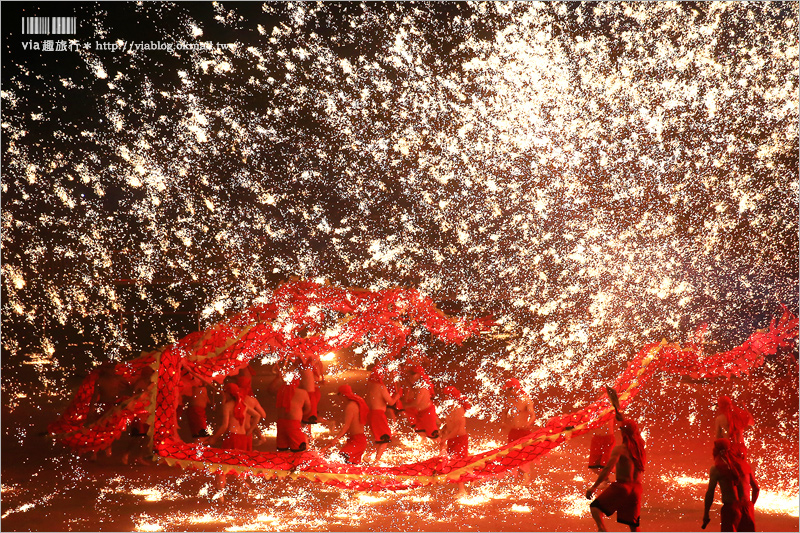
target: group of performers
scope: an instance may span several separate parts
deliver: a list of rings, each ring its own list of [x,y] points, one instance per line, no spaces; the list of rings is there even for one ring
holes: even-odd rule
[[[713,428],[714,443],[712,453],[713,465],[710,469],[708,485],[704,500],[704,509],[701,527],[705,529],[710,521],[709,512],[714,500],[715,488],[719,486],[722,500],[721,517],[721,531],[755,531],[754,505],[760,490],[748,458],[743,434],[745,429],[754,423],[752,416],[745,410],[735,405],[729,397],[721,396],[718,402]],[[617,521],[628,525],[631,531],[639,531],[642,494],[642,476],[646,462],[645,445],[636,422],[626,417],[619,409],[619,403],[613,390],[609,389],[609,396],[615,408],[615,425],[622,435],[622,442],[611,449],[595,483],[587,490],[586,497],[591,500],[594,493],[616,468],[616,478],[590,505],[591,513],[599,531],[607,531],[603,518],[617,512]],[[590,455],[590,469],[597,466],[597,449],[592,449]],[[600,440],[605,436],[595,436],[595,443]]]
[[[387,418],[401,412],[413,430],[440,444],[440,449],[455,457],[469,456],[465,417],[472,404],[453,385],[443,389],[443,396],[454,401],[452,407],[442,427],[433,400],[433,383],[422,365],[413,365],[406,370],[405,389],[399,386],[397,380],[387,380],[387,370],[381,366],[374,367],[368,378],[366,395],[363,399],[354,393],[349,385],[341,385],[337,394],[347,399],[344,422],[339,432],[324,449],[328,449],[346,434],[348,439],[339,452],[349,463],[360,463],[367,444],[364,429],[368,427],[372,435],[375,446],[374,462],[379,462],[392,438],[392,432]]]
[[[379,463],[393,436],[388,418],[403,418],[414,431],[428,438],[437,448],[442,457],[461,458],[469,456],[469,438],[465,419],[473,404],[454,386],[447,386],[442,391],[441,397],[448,409],[442,424],[434,401],[434,388],[432,380],[422,365],[412,364],[393,371],[381,364],[373,366],[366,382],[366,393],[363,398],[355,393],[349,384],[340,385],[337,393],[344,401],[342,423],[337,433],[320,451],[328,451],[346,435],[346,441],[339,450],[339,454],[349,464]],[[253,395],[251,370],[245,366],[233,379],[224,385],[224,399],[220,407],[220,422],[215,432],[209,436],[207,429],[206,410],[210,403],[205,383],[188,373],[184,375],[182,390],[175,393],[184,397],[177,403],[182,406],[177,415],[180,419],[183,408],[193,438],[227,449],[253,450],[254,438],[257,445],[265,441],[258,428],[259,421],[265,417],[265,411]],[[318,357],[276,365],[276,376],[269,388],[276,396],[277,429],[276,446],[277,451],[303,452],[309,449],[308,438],[302,425],[318,423],[319,419],[320,384],[324,379],[324,368]],[[535,417],[531,400],[517,379],[511,378],[502,388],[506,408],[501,419],[510,443],[532,433]],[[374,456],[366,459],[365,454],[369,443],[366,434],[368,428],[374,445]],[[530,464],[519,468],[524,482],[530,481]],[[463,484],[459,484],[459,493],[464,494],[466,490]]]
[[[345,401],[341,426],[336,434],[320,451],[327,451],[343,437],[348,438],[338,451],[348,464],[378,463],[393,439],[388,417],[402,416],[414,431],[425,436],[437,445],[441,457],[461,458],[469,456],[469,439],[466,423],[467,412],[473,407],[455,386],[447,386],[440,392],[449,407],[442,425],[437,413],[432,380],[421,364],[410,364],[393,371],[379,364],[371,368],[364,398],[354,393],[350,384],[340,385],[337,393]],[[755,531],[754,508],[760,489],[747,456],[743,431],[754,422],[750,414],[724,395],[719,400],[713,427],[713,463],[704,500],[703,529],[710,523],[709,513],[718,485],[721,495],[721,531]],[[607,389],[615,414],[613,425],[621,433],[621,443],[614,447],[613,435],[596,435],[592,442],[588,467],[600,470],[597,479],[585,494],[589,500],[614,470],[616,478],[589,506],[599,531],[606,531],[604,517],[616,513],[618,522],[628,525],[632,531],[639,531],[642,494],[642,477],[646,462],[645,445],[636,422],[622,413],[614,389]],[[175,427],[185,418],[193,438],[227,449],[251,450],[267,440],[257,426],[267,414],[253,394],[251,367],[245,366],[232,380],[225,383],[218,429],[210,434],[206,413],[212,404],[205,381],[185,369],[176,395],[177,405]],[[324,383],[325,370],[318,356],[279,365],[270,389],[276,395],[277,429],[276,447],[278,451],[302,452],[308,450],[308,439],[301,425],[319,422],[320,384]],[[511,378],[502,387],[504,405],[502,420],[509,444],[532,433],[536,417],[531,399],[516,378]],[[144,390],[150,380],[151,370],[129,388],[110,368],[101,370],[93,400],[99,412],[116,403],[125,392]],[[134,461],[147,464],[141,437],[148,433],[144,419],[138,418],[130,424],[131,446],[123,453],[123,462]],[[374,446],[374,456],[371,460],[363,458],[369,444],[365,432],[369,428]],[[519,468],[523,483],[530,481],[530,463]],[[459,495],[466,492],[464,485],[459,483]],[[224,478],[221,474],[219,483],[224,489]]]
[[[328,448],[347,434],[347,440],[339,453],[350,463],[360,463],[366,448],[365,426],[369,428],[375,447],[375,455],[372,462],[378,462],[393,438],[387,414],[401,413],[414,431],[426,437],[437,444],[441,456],[460,458],[469,456],[469,438],[466,425],[467,412],[472,408],[472,403],[453,385],[443,387],[441,396],[449,407],[442,425],[433,401],[434,391],[432,380],[421,365],[413,365],[406,369],[405,390],[397,384],[403,382],[403,378],[387,380],[387,370],[380,366],[374,368],[368,378],[366,399],[354,394],[349,384],[340,386],[338,394],[347,400],[341,429],[324,449]],[[503,422],[508,432],[508,442],[512,442],[531,434],[535,416],[530,398],[516,379],[511,379],[503,387],[506,409],[503,416]],[[525,481],[529,481],[529,464],[521,468]],[[460,483],[458,492],[465,493],[465,487]]]

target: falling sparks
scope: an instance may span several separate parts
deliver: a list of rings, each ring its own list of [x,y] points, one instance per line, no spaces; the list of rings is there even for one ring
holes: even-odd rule
[[[707,485],[709,479],[705,478],[694,477],[683,475],[672,477],[662,475],[661,480],[665,482],[674,484],[678,486],[684,487],[689,486],[702,486]]]
[[[469,506],[477,506],[482,505],[488,502],[489,498],[483,495],[476,495],[474,496],[464,496],[458,499],[458,503],[462,505]]]
[[[358,498],[359,502],[366,504],[373,504],[380,503],[386,501],[386,498],[382,496],[377,496],[364,493],[366,494],[359,494]]]
[[[761,491],[756,505],[759,511],[768,513],[783,514],[797,518],[800,514],[798,510],[800,507],[797,492],[793,494],[786,492]]]
[[[155,502],[157,501],[161,501],[164,497],[163,493],[157,489],[153,488],[145,488],[143,489],[135,489],[131,491],[131,494],[144,497],[145,501]]]
[[[413,286],[464,314],[495,316],[494,332],[459,349],[456,365],[430,347],[436,385],[457,380],[470,384],[475,418],[492,423],[499,417],[498,391],[505,378],[518,375],[525,389],[543,399],[536,412],[539,422],[593,399],[637,347],[662,338],[683,343],[701,322],[710,322],[707,350],[712,353],[741,342],[741,333],[763,326],[780,302],[796,308],[798,260],[798,84],[797,3],[603,3],[591,5],[519,2],[415,4],[266,3],[253,10],[213,3],[213,17],[203,19],[191,4],[136,3],[82,8],[88,41],[131,42],[127,26],[152,28],[153,40],[175,45],[171,51],[139,50],[111,53],[93,48],[22,56],[4,51],[2,241],[4,408],[59,402],[72,393],[70,378],[107,359],[118,361],[207,327],[234,312],[267,301],[278,282],[293,276],[367,288]],[[797,515],[796,454],[782,452],[759,500],[768,512]],[[797,443],[798,413],[762,400],[760,436]],[[382,359],[385,347],[366,342],[354,352],[322,355],[332,372],[348,373]],[[399,436],[383,458],[388,466],[426,460],[433,452],[431,444],[414,434]],[[664,381],[665,397],[643,398],[639,414],[648,426],[671,416],[658,406],[688,397],[692,383]],[[315,521],[285,521],[294,508],[237,520],[234,529],[317,528]],[[170,520],[140,514],[133,523],[138,531],[152,531],[227,520],[205,513]],[[174,501],[171,489],[116,484],[108,489],[147,502]],[[393,502],[362,495],[339,499],[333,507],[343,518]],[[514,494],[493,484],[455,501],[472,510]],[[705,484],[700,473],[675,471],[659,476],[663,483],[691,489]],[[704,431],[712,409],[692,402],[683,432]],[[585,516],[585,498],[569,493],[556,501],[566,516]],[[476,454],[505,444],[495,435],[470,440]],[[796,387],[767,394],[796,407]],[[42,501],[32,496],[2,515],[23,513]],[[430,495],[404,495],[403,505],[430,505]],[[334,429],[319,424],[311,434],[324,442]],[[512,505],[513,513],[536,513],[535,503]],[[781,373],[781,354],[767,361],[769,372]],[[278,354],[258,354],[263,365],[276,363]],[[205,499],[219,495],[207,486],[195,492]],[[222,32],[231,43],[205,43]],[[11,438],[25,440],[25,428]]]
[[[585,516],[589,513],[586,499],[583,494],[574,494],[563,497],[561,501],[564,506],[563,509],[563,513],[568,516]]]
[[[162,531],[164,528],[158,523],[144,521],[135,523],[135,531],[149,532]]]

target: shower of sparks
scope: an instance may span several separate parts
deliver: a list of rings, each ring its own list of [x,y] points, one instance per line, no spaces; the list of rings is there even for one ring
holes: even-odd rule
[[[480,495],[473,496],[465,496],[461,497],[458,501],[459,504],[469,506],[475,506],[482,505],[488,502],[490,500],[486,496]]]
[[[661,480],[667,483],[672,483],[678,486],[684,487],[687,486],[703,486],[708,484],[708,478],[692,477],[683,475],[672,477],[662,475]]]
[[[586,499],[584,494],[571,494],[560,498],[563,505],[563,513],[568,516],[586,516],[589,512]]]
[[[215,1],[212,17],[192,4],[142,3],[82,5],[86,42],[142,41],[130,28],[152,28],[152,41],[192,45],[168,51],[133,49],[115,52],[82,46],[77,51],[3,55],[2,333],[4,410],[62,401],[73,393],[73,377],[107,359],[120,360],[169,342],[270,298],[270,288],[292,275],[373,289],[411,285],[465,315],[493,315],[498,324],[491,333],[452,352],[427,346],[436,386],[456,382],[475,405],[472,418],[497,420],[500,385],[513,374],[542,401],[537,407],[538,422],[584,404],[623,367],[634,349],[660,338],[685,342],[700,322],[709,322],[708,351],[732,347],[785,303],[798,312],[798,6],[797,2],[627,3],[265,3],[256,10]],[[766,379],[757,437],[788,440],[795,448],[756,455],[756,471],[770,473],[758,504],[797,517],[797,386],[783,389]],[[659,406],[693,397],[695,384],[664,378],[663,393],[638,402],[643,425],[687,423],[685,436],[705,431],[714,407],[691,400],[688,421],[677,421]],[[324,518],[302,519],[295,495],[254,517],[237,517],[233,529],[325,529]],[[387,466],[425,460],[437,451],[422,436],[401,434],[383,457]],[[152,531],[206,523],[231,523],[231,518],[205,513],[170,517],[135,516],[136,530]],[[174,488],[117,482],[105,488],[107,498],[125,493],[151,502],[179,498]],[[346,523],[366,506],[384,506],[379,496],[338,494],[330,515]],[[520,494],[490,482],[456,501],[460,510]],[[430,495],[413,493],[392,499],[426,520]],[[679,486],[701,486],[702,472],[668,472],[660,480]],[[569,493],[556,500],[566,515],[585,515],[584,496]],[[355,346],[358,368],[381,358],[383,346]],[[475,436],[469,442],[475,454],[503,444],[496,435]],[[323,357],[340,377],[354,369],[343,353]],[[25,442],[29,428],[4,428],[4,437]],[[772,358],[765,372],[780,375],[790,359]],[[48,498],[39,496],[2,514],[24,512]],[[336,429],[320,424],[312,435],[324,442]],[[196,489],[206,499],[219,495],[211,485]],[[519,503],[507,509],[524,514],[537,506]],[[225,35],[224,46],[205,46],[216,35]],[[265,365],[278,360],[273,353],[256,357]]]
[[[386,498],[382,496],[377,496],[370,494],[361,494],[357,497],[361,503],[371,504],[380,503],[386,501]]]
[[[44,499],[39,502],[33,503],[27,503],[20,506],[14,509],[9,510],[0,515],[0,518],[5,518],[13,513],[19,512],[23,512],[27,511],[36,507],[36,503],[40,503],[46,501],[46,499]]]
[[[456,496],[454,487],[423,488],[395,493],[373,494],[339,490],[317,486],[253,478],[231,481],[234,490],[226,495],[231,501],[215,506],[208,484],[214,476],[185,472],[175,479],[172,475],[165,475],[145,488],[140,481],[126,481],[123,475],[104,481],[108,485],[100,491],[107,495],[130,496],[129,504],[121,508],[118,498],[100,497],[94,512],[108,512],[112,517],[122,509],[133,510],[132,527],[138,531],[165,530],[192,530],[199,526],[205,529],[224,530],[328,531],[340,527],[350,530],[363,530],[379,518],[395,517],[399,525],[407,516],[431,526],[441,522],[443,516],[456,517],[476,523],[509,514],[530,517],[534,520],[547,515],[569,519],[587,519],[589,515],[588,503],[581,490],[588,482],[555,487],[549,480],[557,472],[542,472],[526,487],[504,480],[490,480],[477,484],[469,484],[467,496]],[[758,512],[796,516],[792,490],[782,492],[763,491],[757,506]],[[201,484],[206,490],[202,499],[193,501],[190,495]],[[176,502],[175,511],[164,512],[158,508],[169,501]],[[32,509],[43,500],[11,510],[21,512]],[[648,494],[645,503],[657,500],[660,495]],[[565,472],[567,481],[575,477],[574,472]],[[670,484],[671,478],[660,481]]]
[[[164,529],[161,524],[151,522],[144,521],[135,523],[135,531],[150,532],[163,531]],[[143,520],[147,520],[149,518],[144,515]]]
[[[784,514],[795,517],[800,516],[800,502],[796,490],[794,494],[787,492],[781,492],[761,491],[759,495],[757,503],[759,510],[763,512],[779,514]]]
[[[163,493],[157,489],[151,488],[146,488],[144,489],[135,489],[130,492],[131,494],[144,497],[145,501],[161,501],[164,497]]]

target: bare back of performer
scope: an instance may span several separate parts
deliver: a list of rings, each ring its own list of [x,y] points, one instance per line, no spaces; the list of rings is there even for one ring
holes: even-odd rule
[[[216,442],[219,438],[227,433],[234,435],[242,435],[248,433],[251,427],[245,425],[261,418],[260,414],[248,406],[246,412],[245,423],[243,423],[234,416],[234,409],[236,405],[236,401],[226,396],[226,400],[223,404],[221,410],[221,423],[217,430],[209,441],[212,443]]]
[[[387,405],[394,404],[401,395],[403,390],[398,391],[395,396],[391,395],[382,380],[378,382],[369,380],[367,384],[367,388],[365,400],[370,411],[369,420],[376,446],[376,453],[374,461],[379,462],[391,439],[391,435],[386,418],[386,411]]]
[[[310,401],[308,392],[304,389],[298,386],[295,390],[290,401],[290,406],[288,410],[280,406],[277,407],[277,415],[278,419],[287,420],[302,420],[305,412],[306,413],[310,412]]]
[[[284,375],[285,382],[278,392],[276,404],[277,410],[277,424],[276,447],[279,452],[283,451],[302,452],[308,448],[308,440],[301,428],[301,421],[311,413],[311,400],[308,392],[299,386],[300,377],[293,372]]]
[[[353,401],[348,401],[344,413],[344,423],[337,438],[339,438],[344,435],[355,435],[364,433],[364,426],[360,421],[358,404]]]
[[[247,406],[259,415],[259,419],[266,419],[266,413],[259,401],[254,396],[246,395],[244,399]],[[266,441],[266,437],[261,432],[258,426],[258,420],[251,415],[249,422],[249,424],[253,429],[253,433],[256,439],[256,444],[258,445],[262,444]]]
[[[362,408],[366,409],[366,402],[354,394],[348,385],[342,385],[339,390],[339,396],[345,396],[347,400],[344,410],[344,422],[338,433],[324,449],[328,449],[343,436],[347,435],[348,439],[341,451],[347,462],[353,464],[357,464],[361,462],[363,453],[366,448],[367,441],[364,432],[364,425],[361,418],[366,416],[366,412],[362,414]]]
[[[721,531],[755,531],[755,521],[754,505],[760,492],[760,488],[755,478],[751,465],[743,458],[735,454],[732,443],[726,438],[715,439],[713,452],[715,463],[710,469],[707,489],[704,499],[704,511],[701,528],[705,529],[710,521],[709,512],[714,500],[715,490],[719,485],[722,504],[720,511],[721,519]]]
[[[507,430],[522,429],[529,429],[535,418],[535,413],[530,399],[526,396],[517,396],[511,400],[510,408],[504,414],[504,424]]]
[[[368,406],[371,410],[381,410],[385,411],[388,405],[393,403],[397,400],[390,395],[386,386],[382,383],[368,382],[365,398]]]
[[[622,435],[623,442],[613,448],[608,463],[600,472],[596,481],[587,491],[586,496],[590,500],[594,492],[601,483],[606,480],[612,471],[616,468],[616,480],[600,494],[590,505],[591,513],[599,531],[607,531],[603,518],[617,512],[617,522],[627,524],[631,531],[639,531],[642,494],[642,480],[646,454],[642,438],[636,423],[629,419],[624,419],[618,411],[617,418]]]

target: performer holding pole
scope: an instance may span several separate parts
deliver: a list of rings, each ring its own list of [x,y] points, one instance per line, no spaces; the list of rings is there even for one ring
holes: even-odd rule
[[[744,430],[750,426],[754,425],[754,420],[751,414],[746,410],[736,405],[730,397],[722,396],[718,399],[717,408],[717,416],[715,417],[713,431],[714,439],[726,438],[730,439],[732,451],[742,457],[746,457],[747,448],[744,439]]]
[[[450,409],[446,417],[444,426],[442,427],[441,434],[440,454],[448,456],[452,458],[463,458],[469,456],[469,437],[466,428],[466,411],[473,407],[467,399],[463,397],[459,390],[453,386],[449,386],[444,389],[443,395],[455,401],[455,405]],[[467,494],[465,486],[463,482],[458,482],[458,495],[462,496]]]
[[[328,445],[322,449],[327,450],[343,436],[347,434],[348,438],[345,444],[340,450],[340,454],[345,457],[346,463],[357,464],[361,463],[363,454],[366,448],[367,442],[364,432],[364,426],[367,422],[369,409],[365,400],[353,392],[349,384],[339,386],[338,395],[347,399],[344,411],[344,422],[339,432]]]
[[[622,436],[622,443],[614,448],[607,464],[601,471],[596,481],[586,493],[587,499],[591,499],[595,490],[609,475],[616,466],[616,480],[595,499],[590,504],[592,516],[597,525],[598,531],[607,531],[602,515],[609,516],[616,512],[618,522],[628,525],[631,531],[639,531],[642,494],[642,476],[646,461],[645,445],[635,421],[625,418],[619,410],[619,403],[616,392],[612,389],[606,388],[607,392],[616,412],[616,417]]]
[[[508,442],[510,443],[530,435],[533,431],[531,428],[535,420],[535,414],[530,396],[525,392],[517,378],[511,378],[502,386],[503,396],[506,407],[502,417],[503,426],[508,430]],[[522,481],[525,485],[530,482],[530,463],[526,463],[518,468],[522,475]]]
[[[386,416],[387,405],[394,404],[402,394],[402,389],[398,390],[394,396],[390,395],[384,381],[384,369],[379,365],[373,369],[368,379],[366,397],[366,401],[369,408],[368,422],[376,447],[375,463],[379,462],[389,443],[392,435]]]
[[[427,373],[422,366],[416,365],[412,370],[411,385],[414,391],[414,397],[407,407],[416,411],[416,415],[415,432],[424,434],[431,439],[437,439],[439,436],[439,420],[432,400],[433,390],[433,384]]]
[[[720,511],[721,517],[721,531],[755,531],[754,516],[754,505],[758,497],[760,489],[754,477],[750,464],[735,452],[731,441],[725,437],[715,440],[713,449],[714,465],[710,468],[708,485],[704,500],[704,511],[702,525],[704,530],[710,521],[709,511],[713,503],[716,487],[719,485],[723,506]]]

